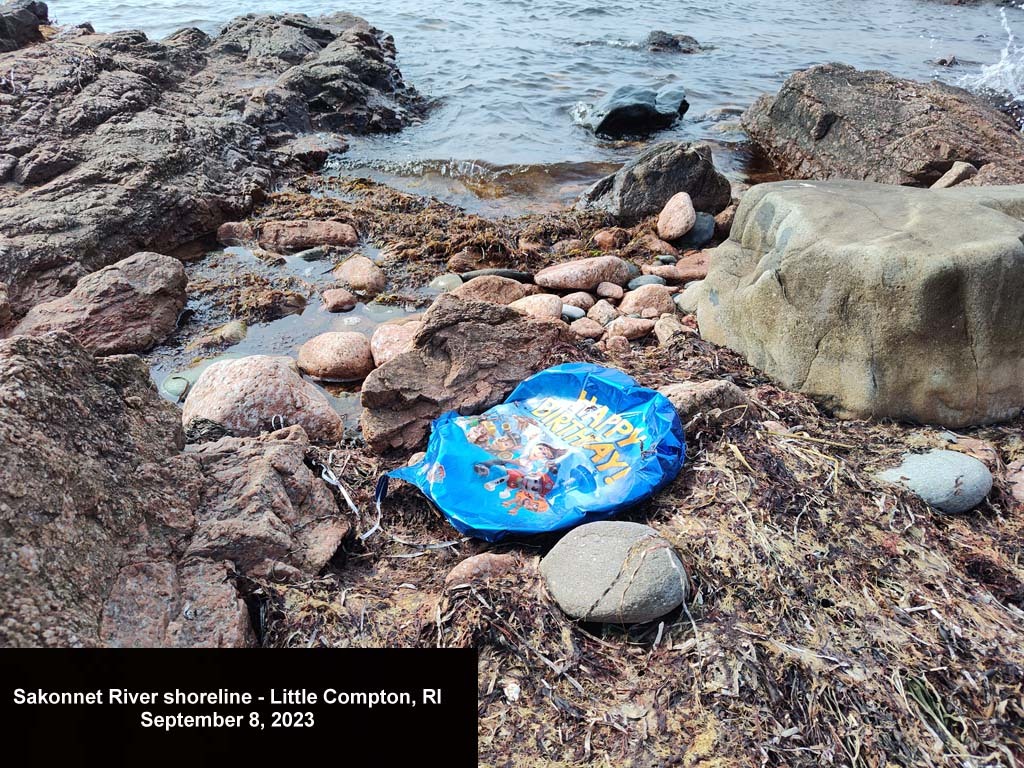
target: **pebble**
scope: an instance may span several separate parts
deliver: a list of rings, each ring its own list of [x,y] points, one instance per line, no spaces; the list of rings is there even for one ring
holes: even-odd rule
[[[587,313],[587,317],[595,321],[604,326],[611,322],[619,316],[618,310],[607,301],[602,299],[596,302],[592,308]]]
[[[656,226],[658,235],[661,239],[669,241],[677,240],[690,232],[695,223],[697,215],[689,194],[685,192],[678,192],[668,200],[659,215]]]
[[[629,340],[634,340],[645,337],[651,333],[655,325],[655,321],[650,319],[627,317],[619,317],[608,324],[607,329],[608,336],[622,336]]]
[[[561,316],[567,322],[571,323],[571,322],[585,318],[586,314],[585,310],[581,308],[571,305],[565,304],[563,300]]]
[[[579,308],[585,311],[589,310],[595,303],[595,298],[586,292],[575,292],[562,297],[563,305],[568,305]]]
[[[698,280],[690,283],[680,292],[675,295],[674,302],[678,310],[684,314],[691,314],[695,313],[705,288],[703,280]]]
[[[670,384],[660,388],[659,392],[666,396],[676,409],[684,423],[698,415],[703,415],[708,423],[720,423],[723,416],[738,418],[746,414],[749,401],[744,391],[732,382],[724,380],[711,380],[698,382],[689,381]]]
[[[361,333],[349,332],[327,332],[319,335],[309,340],[300,348],[298,356],[298,365],[301,370],[314,378],[333,381],[349,381],[362,379],[374,369],[374,362],[369,339]]]
[[[355,307],[358,302],[357,297],[349,291],[343,288],[332,288],[324,291],[322,295],[324,308],[328,311],[333,313],[349,311]]]
[[[993,477],[985,464],[977,459],[958,452],[945,450],[933,450],[925,454],[904,454],[902,465],[879,474],[878,479],[887,482],[902,485],[921,498],[932,507],[946,513],[955,514],[965,512],[977,506],[988,494],[992,487]]]
[[[548,267],[539,271],[535,276],[535,282],[546,289],[567,291],[592,290],[602,283],[607,282],[623,285],[629,280],[630,266],[621,258],[609,255],[569,261]]]
[[[602,623],[638,623],[651,621],[665,615],[683,603],[689,593],[689,581],[685,568],[669,542],[648,526],[626,521],[600,521],[579,526],[565,535],[542,560],[540,570],[551,596],[563,611],[574,619]]]
[[[629,241],[629,233],[625,230],[618,228],[613,228],[600,231],[594,234],[592,241],[597,248],[603,251],[612,250],[626,245]]]
[[[700,248],[710,241],[714,237],[715,231],[715,217],[709,214],[701,212],[696,215],[696,221],[693,227],[683,238],[678,241],[677,246],[682,249],[693,248]]]
[[[598,340],[605,334],[605,328],[600,323],[588,317],[585,317],[571,322],[570,328],[581,338],[585,339]]]
[[[460,286],[451,291],[452,295],[466,300],[483,301],[503,305],[507,305],[527,295],[526,286],[522,283],[515,280],[497,275],[482,275],[467,280]]]
[[[429,288],[443,293],[452,291],[464,285],[463,280],[459,274],[447,273],[434,278],[428,285]]]
[[[387,282],[386,274],[366,256],[357,254],[350,257],[336,267],[333,272],[334,276],[341,281],[349,285],[353,290],[372,295],[383,291]]]
[[[697,280],[702,280],[707,277],[709,267],[711,251],[699,251],[687,255],[680,259],[676,266],[676,270],[680,282],[687,283]]]
[[[659,317],[663,314],[675,312],[672,292],[663,284],[649,283],[641,285],[625,294],[619,306],[619,311],[625,314],[639,313],[643,315],[646,309],[655,311],[654,317]]]
[[[451,587],[466,584],[476,584],[507,575],[519,569],[519,562],[513,554],[482,553],[467,558],[456,565],[447,575],[444,582],[446,587]]]
[[[602,282],[597,286],[596,291],[597,296],[601,298],[617,301],[621,299],[624,294],[624,290],[621,286],[614,283],[606,282]]]
[[[658,256],[657,258],[658,262],[664,265],[675,265],[678,259],[677,255],[665,253]]]
[[[625,355],[631,352],[631,347],[628,339],[623,336],[606,336],[598,345],[603,345],[603,349],[610,354]]]
[[[664,314],[655,322],[654,331],[660,346],[666,346],[677,334],[686,332],[685,328],[679,321],[674,312],[670,314]]]
[[[642,286],[649,285],[665,285],[667,281],[664,278],[657,275],[648,274],[635,277],[634,279],[630,280],[627,286],[628,290],[633,291]]]
[[[552,294],[538,294],[536,295],[528,296],[512,302],[508,306],[519,311],[537,318],[561,318],[563,311],[563,304],[561,298]]]

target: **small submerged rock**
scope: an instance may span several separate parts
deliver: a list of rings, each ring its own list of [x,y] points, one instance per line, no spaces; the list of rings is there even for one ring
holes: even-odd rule
[[[357,254],[350,257],[336,267],[333,272],[334,276],[339,280],[349,285],[352,290],[370,295],[374,295],[383,291],[387,283],[387,278],[385,274],[372,260],[365,256]]]
[[[298,356],[298,365],[301,370],[315,378],[330,381],[352,381],[364,379],[375,367],[369,339],[364,334],[353,332],[327,332],[314,337],[301,346]]]
[[[268,221],[259,225],[258,234],[258,243],[264,248],[277,252],[297,251],[323,245],[332,245],[346,247],[355,246],[358,242],[358,234],[350,224],[334,221],[288,220],[290,221]]]
[[[640,623],[654,620],[674,610],[686,600],[689,590],[689,581],[685,568],[669,542],[648,526],[625,521],[602,521],[582,525],[566,534],[541,561],[540,569],[550,594],[566,614],[577,620],[605,623]]]
[[[322,295],[323,300],[323,304],[326,310],[333,313],[350,311],[357,305],[358,301],[357,297],[349,291],[343,288],[332,288],[324,291]]]
[[[443,293],[452,292],[459,288],[464,284],[460,275],[452,273],[447,273],[434,278],[428,285],[429,288]]]
[[[993,481],[991,473],[984,463],[975,458],[959,452],[944,450],[933,450],[925,454],[904,454],[902,465],[878,474],[878,478],[885,482],[901,485],[911,491],[935,509],[951,514],[966,512],[981,503],[991,490]]]

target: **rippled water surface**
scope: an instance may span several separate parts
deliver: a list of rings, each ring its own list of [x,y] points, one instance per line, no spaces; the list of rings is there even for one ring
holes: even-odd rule
[[[571,122],[570,111],[578,101],[590,101],[618,85],[685,85],[692,107],[675,134],[729,140],[734,138],[717,117],[700,118],[722,107],[745,107],[760,93],[775,90],[789,72],[817,63],[839,60],[861,68],[882,68],[903,76],[957,80],[999,60],[1008,38],[997,6],[950,6],[931,0],[663,0],[594,2],[585,0],[265,0],[219,4],[168,0],[53,0],[51,10],[61,23],[91,21],[97,29],[140,28],[155,38],[185,26],[197,26],[212,33],[231,16],[245,12],[300,11],[313,15],[341,9],[357,13],[396,37],[402,70],[409,81],[443,104],[426,123],[397,137],[374,141],[359,149],[360,155],[386,164],[433,160],[430,170],[442,168],[438,161],[475,161],[497,165],[616,160],[636,150],[601,142]],[[690,34],[715,50],[694,55],[648,53],[639,44],[654,29]],[[1006,11],[1009,29],[1024,37],[1024,11],[1012,7]],[[967,65],[949,70],[929,63],[952,54]]]

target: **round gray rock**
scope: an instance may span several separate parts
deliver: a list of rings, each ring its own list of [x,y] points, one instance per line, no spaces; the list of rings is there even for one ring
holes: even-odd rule
[[[630,280],[627,286],[628,290],[632,291],[644,285],[665,285],[666,281],[664,278],[656,275],[643,275]]]
[[[563,303],[562,308],[562,318],[569,322],[571,322],[582,318],[586,316],[586,312],[581,308]]]
[[[562,610],[574,619],[604,623],[640,623],[659,618],[679,606],[687,597],[689,583],[684,566],[670,544],[649,526],[631,522],[603,521],[583,525],[571,531],[556,544],[542,561],[540,568],[550,593]]]
[[[902,485],[913,492],[931,506],[941,511],[952,514],[966,512],[980,503],[990,492],[993,481],[992,476],[985,464],[977,459],[959,452],[944,450],[934,450],[924,454],[904,454],[902,465],[879,474],[878,478],[886,482]]]

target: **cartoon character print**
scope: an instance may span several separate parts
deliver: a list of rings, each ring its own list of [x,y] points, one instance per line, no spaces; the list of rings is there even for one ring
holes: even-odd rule
[[[521,509],[537,512],[546,512],[551,508],[545,497],[555,488],[558,471],[558,461],[566,452],[544,442],[535,442],[517,456],[507,459],[499,453],[499,458],[479,463],[473,468],[480,477],[491,477],[493,471],[498,471],[498,476],[486,481],[483,487],[490,492],[502,487],[498,497],[509,500],[502,505],[510,510],[510,514],[516,514]]]

